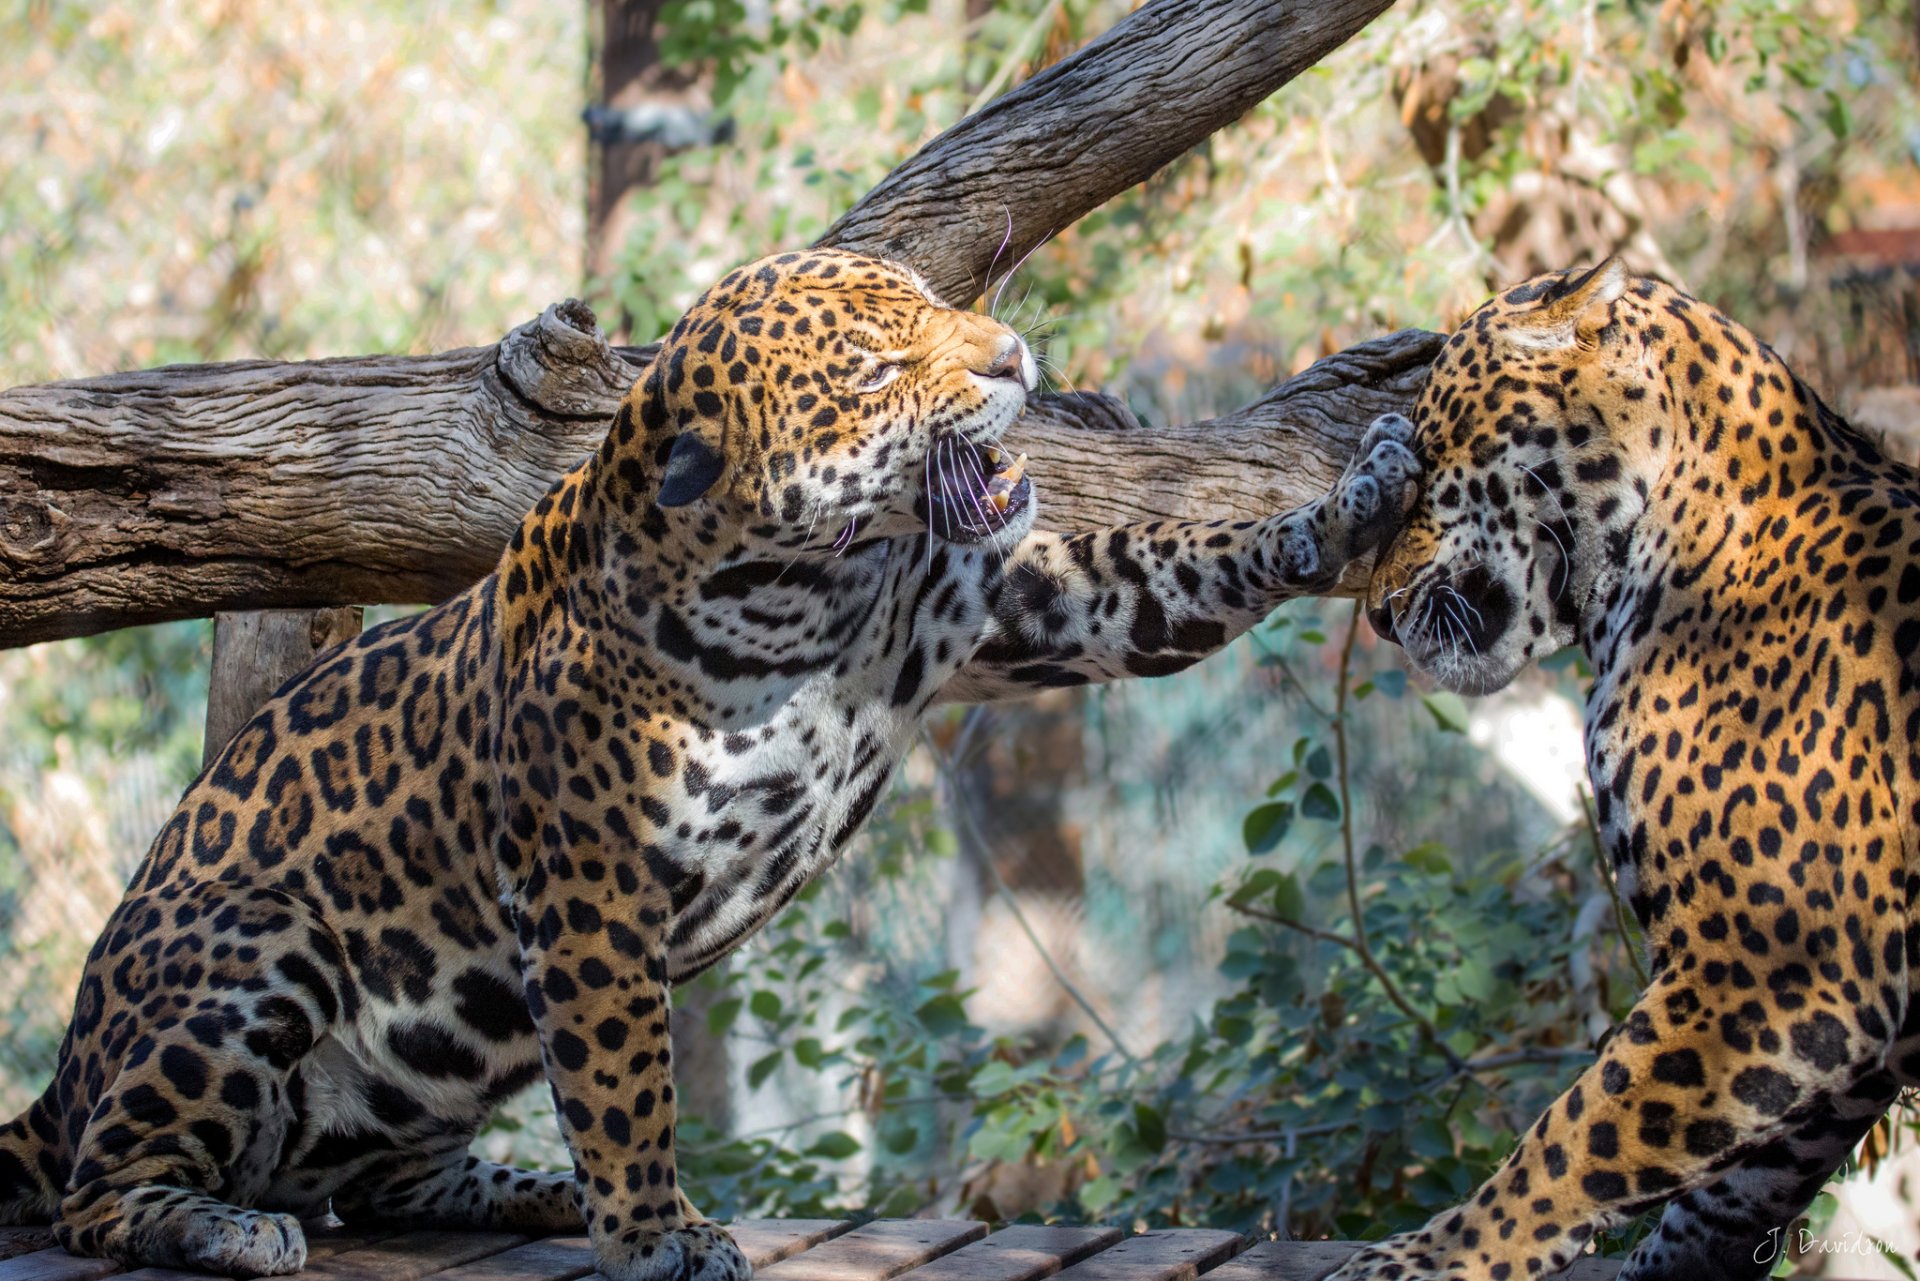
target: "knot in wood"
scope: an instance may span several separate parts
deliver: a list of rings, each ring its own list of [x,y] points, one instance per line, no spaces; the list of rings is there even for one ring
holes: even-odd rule
[[[610,416],[632,383],[631,371],[610,349],[591,308],[576,298],[549,306],[538,319],[511,330],[498,347],[497,364],[501,378],[529,403],[550,414],[569,418]]]
[[[0,559],[17,570],[31,569],[41,573],[57,572],[64,568],[65,558],[58,546],[63,528],[68,524],[68,517],[44,495],[35,493],[0,497]]]

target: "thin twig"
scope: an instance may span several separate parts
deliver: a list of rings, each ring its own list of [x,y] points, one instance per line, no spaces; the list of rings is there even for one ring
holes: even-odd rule
[[[1357,940],[1350,936],[1312,926],[1293,918],[1261,908],[1228,902],[1229,910],[1278,925],[1308,937],[1334,944],[1351,950],[1365,957]]]
[[[1361,1122],[1357,1119],[1272,1131],[1257,1131],[1234,1134],[1212,1134],[1168,1131],[1169,1139],[1195,1144],[1215,1146],[1231,1146],[1254,1143],[1287,1142],[1341,1132],[1358,1126]]]
[[[1531,1047],[1467,1060],[1463,1065],[1472,1073],[1526,1064],[1553,1063],[1593,1058],[1595,1053],[1590,1049],[1547,1047]]]
[[[1256,630],[1248,633],[1254,644],[1280,673],[1285,681],[1292,686],[1295,692],[1316,716],[1324,720],[1330,720],[1333,716],[1315,701],[1305,686],[1294,673],[1285,659],[1277,650],[1270,648]]]
[[[1607,862],[1599,834],[1593,800],[1588,790],[1582,786],[1579,791],[1583,815],[1594,856],[1599,877],[1611,900],[1619,933],[1642,990],[1648,986],[1650,977],[1644,967],[1634,933],[1630,930],[1628,915]]]
[[[1335,737],[1338,787],[1341,812],[1341,835],[1345,865],[1347,894],[1352,921],[1354,949],[1365,967],[1380,984],[1388,999],[1417,1025],[1423,1037],[1437,1050],[1457,1073],[1466,1062],[1443,1041],[1431,1021],[1419,1012],[1404,996],[1370,948],[1359,897],[1359,878],[1354,837],[1350,785],[1347,722],[1351,660],[1358,633],[1360,601],[1354,600],[1348,630],[1341,652],[1332,727]]]
[[[856,1103],[838,1109],[816,1113],[752,1130],[724,1136],[718,1143],[723,1144],[774,1135],[782,1135],[794,1129],[807,1125],[840,1118],[867,1111],[866,1104]],[[954,1102],[972,1103],[977,1101],[974,1095],[942,1093],[886,1101],[883,1108],[892,1109],[931,1104]],[[693,1143],[682,1143],[686,1147],[716,1146]]]
[[[978,826],[970,809],[958,799],[959,792],[953,779],[951,761],[929,738],[927,744],[939,774],[946,787],[950,809],[959,816],[994,883],[997,895],[1007,907],[1057,983],[1094,1024],[1118,1053],[1133,1067],[1141,1062],[1069,977],[1042,941],[994,863],[990,846]],[[969,719],[983,712],[984,708],[974,708],[968,714]]]

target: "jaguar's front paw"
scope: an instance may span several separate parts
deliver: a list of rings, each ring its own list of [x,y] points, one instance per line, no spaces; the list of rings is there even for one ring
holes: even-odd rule
[[[1420,465],[1409,444],[1415,428],[1401,415],[1391,414],[1375,419],[1333,490],[1320,500],[1278,519],[1276,553],[1281,573],[1295,591],[1320,592],[1334,587],[1352,561],[1384,544],[1403,523],[1417,493]]]
[[[753,1267],[723,1227],[710,1222],[699,1222],[668,1231],[632,1228],[596,1243],[598,1270],[609,1281],[750,1281]]]
[[[1411,446],[1415,426],[1401,414],[1386,414],[1374,419],[1332,495],[1332,527],[1344,533],[1348,558],[1373,550],[1403,523],[1417,493],[1421,465]]]

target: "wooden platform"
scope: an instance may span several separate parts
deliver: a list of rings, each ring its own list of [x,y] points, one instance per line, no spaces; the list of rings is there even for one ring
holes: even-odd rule
[[[1015,1225],[991,1233],[983,1222],[918,1219],[873,1221],[862,1226],[830,1220],[761,1220],[736,1222],[730,1229],[763,1281],[1032,1281],[1056,1275],[1063,1281],[1253,1281],[1320,1281],[1358,1246],[1344,1242],[1251,1242],[1232,1232],[1198,1229],[1156,1231],[1129,1237],[1112,1228]],[[593,1274],[593,1259],[585,1237],[530,1238],[518,1235],[432,1231],[382,1232],[339,1229],[309,1231],[309,1263],[299,1277],[323,1281],[575,1281]],[[196,1281],[202,1274],[155,1269],[128,1270],[104,1260],[76,1258],[53,1246],[46,1229],[0,1229],[0,1281]],[[1616,1262],[1587,1258],[1560,1275],[1572,1281],[1613,1281]]]

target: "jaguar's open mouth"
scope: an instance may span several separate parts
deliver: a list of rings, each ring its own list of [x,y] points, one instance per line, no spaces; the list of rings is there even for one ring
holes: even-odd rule
[[[926,483],[916,511],[935,535],[952,543],[969,544],[991,537],[1013,524],[1032,502],[1031,484],[1025,476],[1026,454],[1015,456],[999,448],[976,444],[950,431],[936,438],[926,461]]]

